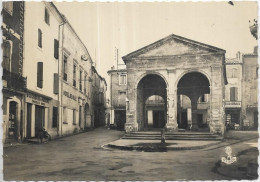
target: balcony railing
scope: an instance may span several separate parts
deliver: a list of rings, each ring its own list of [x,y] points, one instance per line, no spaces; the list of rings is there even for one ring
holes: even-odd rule
[[[3,73],[2,80],[6,81],[6,83],[5,85],[3,81],[3,87],[10,88],[8,89],[13,89],[19,91],[25,91],[25,90],[27,86],[27,79],[15,73],[7,71],[6,69],[3,69]]]

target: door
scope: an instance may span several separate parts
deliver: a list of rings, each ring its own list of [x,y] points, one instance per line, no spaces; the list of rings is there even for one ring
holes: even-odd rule
[[[13,139],[17,139],[18,137],[17,119],[17,103],[13,101],[11,101],[9,107],[9,116],[8,133],[8,138]]]
[[[203,123],[203,114],[197,114],[197,119],[198,127],[202,127]]]
[[[44,115],[45,117],[44,112],[44,107],[40,106],[35,106],[35,135],[37,138],[39,130],[40,129],[44,127],[44,122],[45,120]]]
[[[153,111],[153,127],[156,128],[163,128],[165,126],[164,111]]]
[[[27,103],[27,127],[26,128],[27,132],[26,137],[29,138],[31,137],[31,113],[32,105],[29,103]]]

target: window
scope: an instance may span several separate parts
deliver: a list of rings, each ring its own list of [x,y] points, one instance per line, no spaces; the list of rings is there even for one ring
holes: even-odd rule
[[[127,80],[126,79],[126,74],[122,74],[120,75],[119,76],[119,85],[126,85]]]
[[[231,78],[237,78],[237,69],[235,68],[234,67],[231,71]]]
[[[258,71],[259,67],[257,67],[256,70],[256,80],[258,77]]]
[[[98,102],[99,104],[103,104],[104,98],[103,93],[101,92],[99,92],[99,97],[98,95],[99,99]]]
[[[38,47],[42,48],[42,32],[39,28],[38,31]]]
[[[59,41],[56,39],[54,39],[54,58],[57,59],[59,58]]]
[[[43,88],[43,62],[38,62],[37,65],[37,87],[42,88]]]
[[[230,101],[236,101],[238,100],[237,96],[238,98],[237,90],[238,92],[237,87],[231,87],[230,90]]]
[[[49,21],[50,15],[49,17],[49,12],[45,7],[45,20],[46,24],[50,25],[48,24],[50,24]]]
[[[73,86],[76,87],[76,64],[74,64],[73,67]]]
[[[80,70],[80,82],[79,80],[80,87],[80,91],[82,91],[82,70]]]
[[[56,128],[57,127],[58,119],[58,107],[53,107],[53,111],[52,124],[52,128]]]
[[[84,94],[86,94],[86,88],[87,78],[87,74],[85,72],[84,81]]]
[[[76,110],[74,108],[73,113],[73,124],[76,124]]]
[[[63,63],[63,80],[67,81],[67,56],[64,56]]]
[[[13,13],[13,2],[11,1],[7,1],[9,2],[3,2],[3,7],[12,17]]]
[[[3,64],[2,62],[3,69],[8,70],[6,71],[11,71],[11,57],[12,47],[9,41],[6,41],[2,43],[3,57]]]

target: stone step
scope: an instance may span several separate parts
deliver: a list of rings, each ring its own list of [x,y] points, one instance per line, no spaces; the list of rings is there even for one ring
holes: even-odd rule
[[[224,139],[221,137],[207,138],[209,137],[205,138],[207,137],[200,138],[202,137],[165,137],[165,140],[196,140],[201,141],[199,140],[204,141],[220,141]],[[131,137],[133,136],[129,137],[125,136],[121,138],[124,139],[139,140],[161,140],[161,137]]]
[[[207,132],[175,132],[167,133],[167,132],[164,134],[169,135],[204,135],[209,136],[207,135],[212,135],[211,133]],[[143,135],[141,134],[146,135],[161,135],[161,132],[133,132],[128,134],[137,135]]]
[[[165,135],[165,137],[177,137],[182,138],[180,137],[195,138],[216,138],[220,136],[217,135]],[[161,135],[147,135],[141,134],[143,135],[137,135],[125,134],[125,137],[148,137],[146,138],[153,137],[161,137]]]

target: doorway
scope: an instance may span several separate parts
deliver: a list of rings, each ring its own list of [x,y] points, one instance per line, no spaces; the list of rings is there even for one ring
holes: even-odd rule
[[[18,131],[17,114],[17,103],[13,101],[11,101],[9,105],[9,116],[8,133],[8,138],[11,139],[18,139]]]
[[[35,109],[35,136],[38,137],[39,130],[42,128],[44,128],[45,124],[45,108],[41,106],[37,106],[36,104]]]

